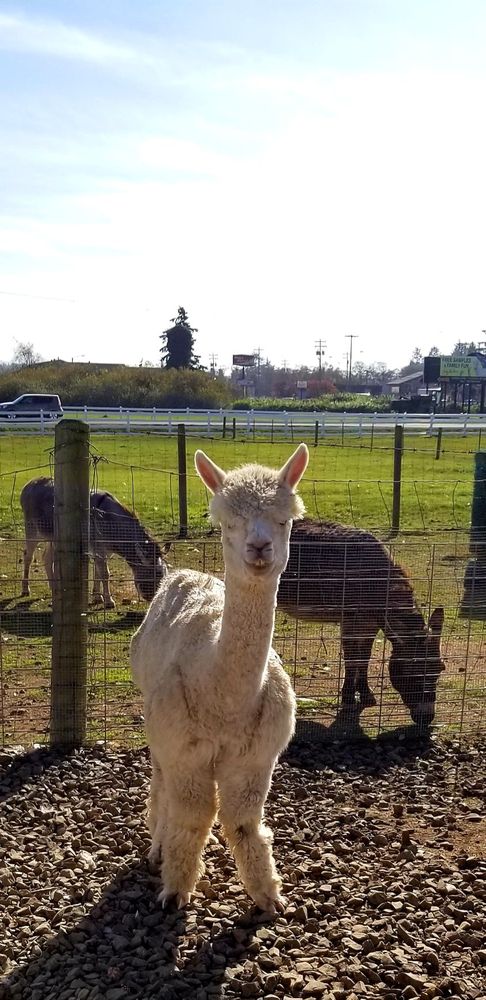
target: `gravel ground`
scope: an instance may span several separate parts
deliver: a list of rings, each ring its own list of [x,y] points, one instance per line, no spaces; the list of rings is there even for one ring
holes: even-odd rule
[[[217,827],[206,852],[207,870],[187,911],[162,911],[155,898],[160,880],[149,872],[145,859],[149,844],[144,815],[150,766],[146,751],[86,749],[66,757],[40,749],[27,754],[0,751],[0,996],[36,1000],[125,1000],[129,998],[235,998],[354,1000],[358,998],[486,998],[486,828],[484,808],[486,745],[399,742],[395,739],[354,746],[294,743],[276,770],[266,814],[275,833],[275,853],[289,903],[285,914],[272,919],[251,907]]]

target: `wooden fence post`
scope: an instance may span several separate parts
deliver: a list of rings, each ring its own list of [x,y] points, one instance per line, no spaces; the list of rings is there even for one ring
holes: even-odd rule
[[[187,479],[186,456],[186,429],[184,423],[178,423],[178,488],[179,510],[179,538],[187,538],[188,523],[187,508]]]
[[[88,584],[89,490],[89,426],[80,420],[62,419],[55,427],[54,518],[53,547],[54,569],[51,698],[50,744],[66,747],[80,746],[85,742],[87,713],[87,630]]]
[[[395,535],[398,533],[400,526],[401,500],[401,476],[403,449],[403,445],[404,429],[403,425],[396,424],[394,438],[394,458],[393,481],[392,529],[392,534]]]
[[[319,421],[317,420],[315,421],[314,438],[314,446],[316,447],[318,446],[319,432]]]
[[[440,459],[441,450],[442,442],[442,427],[439,427],[437,434],[436,449],[435,459],[438,460]]]

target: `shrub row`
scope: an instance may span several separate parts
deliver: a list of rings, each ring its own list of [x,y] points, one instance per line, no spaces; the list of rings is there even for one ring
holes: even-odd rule
[[[212,377],[209,373],[202,371],[150,368],[131,368],[123,366],[104,368],[100,366],[55,362],[51,364],[28,367],[0,375],[0,401],[11,400],[24,393],[34,392],[58,393],[64,405],[115,406],[179,408],[188,406],[192,408],[217,408],[230,406],[233,396],[230,385],[225,379]]]
[[[315,398],[306,399],[262,397],[256,398],[247,397],[233,402],[233,409],[250,410],[301,411],[325,411],[353,413],[358,412],[390,412],[390,397],[381,396],[377,397],[371,397],[348,393],[325,394]]]

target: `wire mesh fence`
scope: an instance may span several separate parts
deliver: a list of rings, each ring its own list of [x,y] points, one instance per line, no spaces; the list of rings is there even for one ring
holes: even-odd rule
[[[373,530],[384,540],[388,557],[404,568],[425,626],[436,606],[446,610],[440,649],[446,669],[438,675],[434,724],[442,730],[466,734],[486,729],[486,636],[479,580],[472,583],[481,600],[464,603],[464,581],[470,565],[469,534],[474,453],[459,439],[449,442],[451,461],[435,460],[434,442],[405,440],[401,487],[401,534],[390,539],[393,492],[393,437],[372,451],[355,442],[316,447],[301,490],[309,516]],[[343,578],[340,614],[329,620],[321,581],[312,580],[315,600],[322,610],[313,617],[278,609],[274,644],[293,680],[301,719],[325,736],[336,737],[344,726],[349,737],[363,732],[374,734],[411,724],[410,708],[391,683],[389,663],[393,645],[378,626],[375,635],[363,603],[352,591],[353,570],[349,555],[349,539],[339,540],[348,569]],[[3,744],[46,742],[49,736],[52,622],[52,602],[39,545],[30,572],[30,596],[22,597],[24,526],[19,497],[22,487],[32,479],[53,474],[53,445],[44,438],[6,443],[6,435],[0,441],[0,545],[2,555],[0,581],[0,725]],[[187,460],[188,540],[179,541],[177,442],[141,436],[106,435],[91,441],[90,487],[95,491],[110,491],[131,512],[136,511],[142,525],[157,541],[164,558],[174,567],[189,567],[222,576],[222,553],[218,534],[208,521],[208,495],[193,470],[192,454],[197,446],[205,447],[218,464],[228,468],[249,460],[276,466],[288,457],[289,442],[232,440],[205,442],[189,439]],[[130,561],[117,551],[113,532],[109,586],[116,608],[90,603],[88,618],[87,738],[133,743],[144,740],[141,698],[130,680],[128,653],[131,637],[142,619],[148,603],[141,599]],[[351,609],[356,612],[361,636],[372,638],[368,669],[369,686],[376,701],[351,719],[343,717],[342,689],[346,673],[341,638],[344,619]],[[362,597],[377,581],[363,556],[360,561]],[[386,619],[392,618],[386,597],[382,610]],[[94,568],[91,562],[90,593],[94,585]],[[169,553],[162,549],[170,541]]]

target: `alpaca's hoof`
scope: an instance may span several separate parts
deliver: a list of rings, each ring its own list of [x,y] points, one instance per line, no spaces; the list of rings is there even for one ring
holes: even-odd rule
[[[161,902],[163,908],[165,909],[168,905],[170,901],[174,899],[177,909],[182,909],[190,903],[191,897],[191,892],[183,892],[175,893],[172,891],[165,889],[158,894],[158,901]]]
[[[27,588],[23,587],[22,588],[21,597],[29,597],[30,595],[30,589],[28,586]]]
[[[287,899],[279,894],[273,895],[262,893],[254,896],[254,900],[257,906],[263,911],[272,915],[284,913],[288,903]]]

